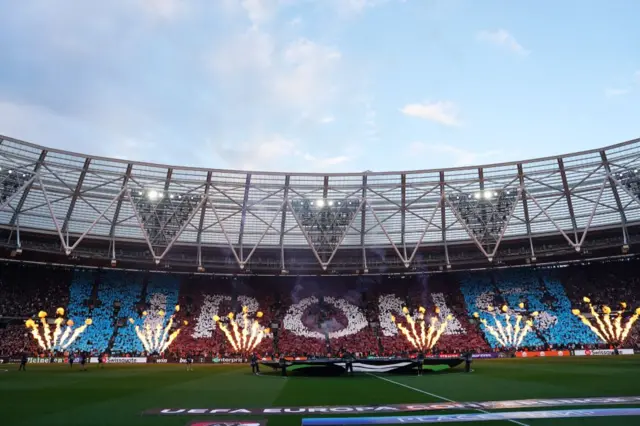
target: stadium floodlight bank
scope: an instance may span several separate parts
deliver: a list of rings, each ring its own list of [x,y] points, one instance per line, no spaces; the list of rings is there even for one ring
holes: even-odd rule
[[[97,267],[150,268],[195,272],[271,274],[328,273],[416,273],[462,267],[469,268],[571,260],[629,253],[632,242],[639,238],[640,205],[640,139],[585,152],[518,162],[437,170],[349,173],[339,174],[251,172],[159,165],[77,154],[0,136],[0,228],[4,258],[21,255],[21,259],[65,263],[68,259]]]

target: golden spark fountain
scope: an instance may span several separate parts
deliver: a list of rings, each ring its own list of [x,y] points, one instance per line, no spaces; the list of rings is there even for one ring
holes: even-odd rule
[[[249,315],[248,308],[243,305],[241,318],[236,318],[233,313],[229,313],[226,318],[228,319],[228,324],[223,323],[221,318],[217,315],[212,317],[233,348],[236,353],[247,353],[253,351],[270,332],[270,328],[263,328],[256,319],[250,320]],[[263,312],[256,312],[256,318],[263,318]]]
[[[588,306],[592,319],[587,318],[579,309],[573,309],[572,313],[581,319],[582,323],[584,324],[605,343],[614,344],[619,344],[625,341],[632,327],[640,316],[640,308],[637,308],[634,313],[627,317],[625,324],[624,321],[624,315],[627,310],[627,302],[620,302],[620,309],[614,313],[610,307],[605,305],[601,307],[601,313],[596,310],[587,296],[582,299]]]
[[[495,338],[499,345],[506,348],[511,347],[516,348],[520,346],[524,338],[533,327],[533,319],[539,315],[539,312],[534,312],[529,315],[525,315],[518,313],[510,313],[509,307],[505,304],[500,309],[497,314],[494,307],[488,305],[487,310],[493,317],[494,325],[492,325],[485,319],[480,320],[485,329]],[[479,312],[473,314],[474,319],[480,317]],[[520,303],[518,307],[524,310],[524,303]],[[503,316],[503,319],[498,318]]]
[[[426,309],[420,305],[417,315],[412,316],[407,306],[402,308],[402,312],[405,318],[406,325],[396,321],[396,317],[391,314],[391,319],[401,333],[414,348],[423,351],[432,349],[438,341],[445,330],[447,324],[454,316],[448,315],[444,321],[440,321],[437,316],[433,316],[428,322],[425,318]],[[435,313],[439,315],[439,310],[436,306]]]
[[[48,313],[44,311],[37,313],[40,320],[40,324],[31,318],[25,322],[25,326],[31,330],[32,337],[35,339],[39,347],[45,350],[63,350],[68,348],[86,329],[93,322],[90,318],[85,320],[83,325],[74,329],[74,322],[70,319],[65,321],[64,316],[65,312],[64,308],[59,307],[56,311],[56,318],[54,321],[55,327],[53,333],[47,320]],[[42,325],[42,331],[40,331],[40,325]],[[66,323],[66,329],[64,326]]]
[[[142,311],[142,317],[144,322],[143,326],[135,325],[136,334],[147,353],[152,353],[156,352],[160,354],[164,352],[173,342],[178,336],[181,330],[179,327],[172,330],[175,320],[175,316],[180,310],[180,306],[176,305],[173,313],[164,327],[163,327],[166,314],[164,310],[156,311],[157,321],[148,320],[148,311]],[[131,324],[137,323],[133,318],[128,318]],[[188,321],[183,321],[184,326],[188,324]],[[150,324],[153,322],[157,322],[157,324]]]

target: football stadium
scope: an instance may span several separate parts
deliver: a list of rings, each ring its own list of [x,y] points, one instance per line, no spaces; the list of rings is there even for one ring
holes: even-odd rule
[[[76,154],[0,135],[0,384],[2,425],[346,425],[480,422],[484,424],[553,425],[637,425],[640,413],[640,262],[633,247],[640,236],[640,139],[557,157],[449,169],[338,174],[252,172],[161,165]]]

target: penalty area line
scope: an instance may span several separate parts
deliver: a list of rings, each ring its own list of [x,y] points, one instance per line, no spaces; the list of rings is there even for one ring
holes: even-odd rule
[[[437,399],[451,403],[457,403],[456,401],[443,397],[439,395],[428,392],[421,389],[410,386],[403,383],[399,382],[380,376],[370,373],[366,373],[371,376],[390,383],[427,395]],[[522,426],[530,426],[526,424],[516,420],[505,419],[505,421]],[[480,409],[472,409],[478,412],[485,414],[491,414],[490,412]]]

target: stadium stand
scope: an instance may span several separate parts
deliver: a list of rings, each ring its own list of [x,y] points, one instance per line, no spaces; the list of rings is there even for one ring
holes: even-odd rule
[[[68,289],[71,270],[67,268],[59,268],[23,265],[12,263],[0,264],[0,312],[0,316],[7,317],[19,317],[32,315],[42,310],[52,314],[58,307],[68,305]]]
[[[41,352],[23,326],[26,318],[34,318],[42,308],[53,313],[58,306],[65,306],[69,318],[79,326],[89,317],[94,321],[69,349],[74,351],[109,352],[115,355],[132,355],[144,353],[144,349],[128,319],[165,326],[178,303],[181,307],[174,321],[181,333],[164,355],[183,356],[232,356],[234,351],[213,321],[213,315],[225,316],[230,312],[240,313],[245,305],[253,318],[259,310],[264,314],[260,321],[263,326],[272,328],[272,338],[264,339],[256,351],[262,354],[283,354],[301,356],[322,356],[350,351],[362,356],[404,354],[415,351],[390,320],[391,315],[401,316],[404,305],[413,311],[424,305],[429,316],[437,315],[441,321],[450,315],[445,331],[434,349],[436,353],[457,353],[468,350],[488,351],[492,348],[502,349],[496,339],[472,317],[475,311],[491,323],[493,316],[487,306],[495,307],[494,314],[503,315],[496,310],[506,304],[512,312],[527,316],[538,311],[533,328],[524,338],[521,347],[534,349],[549,348],[606,347],[570,310],[583,306],[582,297],[589,296],[595,305],[616,306],[624,300],[632,310],[639,306],[640,280],[636,276],[638,261],[584,264],[560,268],[527,268],[422,276],[364,278],[360,277],[247,277],[243,278],[193,276],[56,268],[32,265],[9,264],[0,271],[1,310],[0,325],[0,355],[14,354],[25,350],[32,353]],[[639,327],[637,322],[624,345],[631,347],[639,345]],[[161,309],[167,314],[163,317],[156,315]]]

